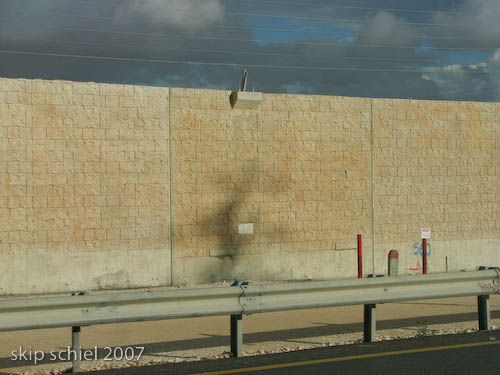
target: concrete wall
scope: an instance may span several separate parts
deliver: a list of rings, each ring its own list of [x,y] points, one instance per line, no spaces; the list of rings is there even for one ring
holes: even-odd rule
[[[232,279],[270,280],[345,277],[356,275],[356,233],[364,234],[365,272],[385,273],[387,266],[387,254],[390,249],[400,250],[400,273],[418,273],[420,227],[429,226],[433,231],[429,261],[431,272],[500,264],[500,104],[369,99],[317,96],[264,94],[261,104],[255,110],[231,109],[228,91],[162,88],[53,81],[0,79],[0,254],[0,294],[46,293],[83,289],[118,288],[198,283]]]

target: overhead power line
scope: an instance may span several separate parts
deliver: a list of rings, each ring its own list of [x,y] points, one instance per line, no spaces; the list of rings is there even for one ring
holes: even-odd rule
[[[400,8],[378,7],[372,7],[349,5],[330,4],[326,5],[321,4],[317,4],[319,7],[324,6],[329,8],[342,9],[370,10],[375,11],[382,11],[404,13],[432,14],[445,12],[441,10],[428,10],[406,9]],[[241,2],[272,4],[305,6],[310,7],[314,5],[309,2],[281,1],[276,0],[238,0]],[[459,12],[455,9],[456,10],[447,10],[446,13],[449,14],[455,14]],[[488,7],[488,9],[499,9],[492,7]]]
[[[251,39],[219,37],[201,35],[172,34],[156,33],[149,33],[122,31],[103,30],[79,28],[71,28],[57,27],[48,25],[45,27],[66,31],[89,32],[104,33],[128,35],[137,35],[150,37],[155,36],[171,38],[175,38],[199,40],[214,40],[240,42],[251,42],[271,44],[278,43],[311,46],[320,46],[338,48],[369,48],[402,49],[414,49],[452,51],[489,51],[495,47],[438,47],[418,45],[394,45],[374,44],[352,43],[345,43],[333,41],[318,42],[302,41],[297,41],[293,40],[285,42],[271,42],[267,39]]]
[[[327,4],[329,5],[317,4],[317,5],[331,8],[340,9],[345,9],[368,10],[385,11],[398,12],[417,13],[421,14],[424,13],[431,14],[440,12],[441,11],[419,10],[391,8],[369,7],[349,5]],[[277,0],[239,0],[239,2],[270,4],[302,6],[306,6],[310,7],[314,5],[309,2],[281,1]]]
[[[243,67],[261,68],[282,69],[313,70],[330,71],[346,71],[369,72],[389,72],[412,73],[426,73],[426,70],[414,69],[394,69],[372,68],[343,68],[331,67],[309,66],[274,65],[258,64],[223,63],[192,61],[167,60],[159,59],[128,58],[124,57],[97,56],[91,55],[67,54],[42,52],[36,52],[16,50],[0,50],[0,53],[10,54],[27,55],[53,57],[102,60],[153,63],[203,65],[210,66]],[[465,71],[466,73],[483,74],[488,74],[488,72],[472,70],[474,71]]]
[[[289,19],[309,21],[315,23],[329,23],[333,22],[344,23],[362,24],[366,23],[367,19],[342,18],[330,17],[315,17],[307,16],[285,15],[267,14],[259,13],[237,12],[225,11],[224,14],[233,16],[237,16],[261,18],[282,19]],[[398,23],[402,25],[424,26],[433,27],[445,27],[468,26],[468,24],[458,23],[449,24],[445,23],[419,22],[415,22],[399,21]],[[114,17],[98,16],[91,16],[72,13],[56,12],[44,11],[46,12],[36,12],[37,16],[44,14],[55,14],[63,16],[69,16],[92,19],[98,19],[110,21],[114,20]],[[190,16],[195,16],[197,15],[188,10],[175,8],[169,8],[169,11],[181,13],[190,13]],[[486,22],[485,24],[496,26],[497,22]],[[196,16],[204,17],[204,14],[200,13]],[[17,13],[26,13],[26,11],[17,11]]]
[[[269,5],[278,4],[276,5],[297,6],[306,6],[309,8],[318,7],[316,8],[325,7],[336,9],[354,9],[359,10],[382,11],[402,13],[432,14],[447,12],[447,14],[454,14],[458,13],[458,9],[450,10],[427,10],[409,9],[385,7],[373,7],[350,5],[331,3],[333,4],[315,4],[311,2],[307,2],[275,0],[227,0],[231,3],[237,2],[242,3],[259,3]],[[102,4],[103,0],[71,0],[74,1],[84,3],[98,3]],[[114,1],[108,1],[106,2],[123,3],[128,0],[118,0]],[[364,4],[361,2],[349,1],[349,4]],[[498,8],[492,7],[483,7],[484,8],[495,10]],[[148,0],[144,0],[145,4]]]
[[[224,24],[214,24],[214,26],[218,28],[235,29],[253,31],[257,30],[258,31],[284,32],[289,33],[312,34],[332,34],[347,35],[352,36],[354,32],[350,31],[327,31],[316,29],[310,29],[306,30],[294,29],[265,27],[253,26],[230,25]],[[47,12],[48,14],[61,15],[65,15],[74,16],[80,18],[93,19],[104,20],[108,20],[111,18],[103,17],[98,17],[78,15],[55,12]],[[110,30],[102,30],[102,32],[115,32],[116,31]],[[0,22],[0,24],[9,24],[9,22]],[[47,25],[46,27],[56,28],[55,26]],[[146,35],[155,35],[152,33],[143,33]],[[91,30],[97,32],[101,32],[100,30]],[[87,1],[85,0],[79,0],[82,1]],[[25,24],[20,24],[23,26]],[[19,19],[16,20],[20,21]]]
[[[289,15],[277,15],[257,13],[235,12],[227,12],[226,10],[225,14],[229,15],[251,17],[265,18],[282,19],[294,19],[311,21],[316,22],[328,22],[353,23],[357,24],[361,23],[365,23],[365,20],[348,18],[322,17],[301,16]],[[465,24],[445,24],[441,23],[419,22],[406,22],[400,21],[399,24],[419,26],[428,26],[445,27],[454,26],[465,26]],[[186,12],[186,10],[178,9],[170,9],[177,12]],[[486,24],[496,25],[498,23],[488,22]]]
[[[327,31],[317,29],[301,30],[295,30],[283,28],[276,28],[253,26],[230,25],[222,24],[214,24],[215,27],[219,28],[241,30],[256,31],[279,32],[301,34],[307,34],[327,36],[331,34],[334,35],[341,35],[354,36],[354,31],[339,31],[335,30]],[[474,41],[477,39],[471,39],[466,36],[460,37],[461,36],[432,37],[421,33],[421,38],[429,40],[447,40]],[[88,29],[81,31],[86,31],[108,33],[127,33],[146,36],[164,35],[166,34],[150,33],[124,32],[123,31],[107,30]],[[78,15],[55,12],[46,12],[49,14],[64,16],[72,16],[80,18],[90,19],[107,20],[112,19],[107,17],[99,17]],[[44,27],[58,29],[58,27],[50,25],[44,25]],[[9,22],[0,22],[0,23],[5,25],[10,24]],[[79,29],[68,29],[76,31]],[[87,0],[79,0],[83,2]],[[17,21],[21,21],[18,17]]]
[[[371,61],[394,62],[408,62],[431,63],[435,61],[432,59],[398,58],[369,57],[357,56],[325,55],[313,55],[310,53],[279,53],[267,52],[245,51],[223,50],[189,48],[183,48],[163,46],[155,46],[131,44],[113,43],[86,42],[82,41],[57,41],[56,44],[64,44],[69,46],[80,45],[102,47],[123,47],[137,49],[146,49],[162,51],[195,52],[214,54],[245,55],[256,56],[289,57],[305,57],[315,59],[333,59],[348,60]],[[27,38],[16,37],[9,40],[17,41],[31,41]]]

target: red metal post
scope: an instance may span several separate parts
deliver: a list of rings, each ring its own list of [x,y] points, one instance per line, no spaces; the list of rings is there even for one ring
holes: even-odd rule
[[[422,268],[423,270],[423,274],[427,274],[427,239],[422,239],[422,250],[423,264]]]
[[[359,234],[357,236],[357,244],[358,264],[358,278],[363,278],[362,259],[362,236],[363,235]]]

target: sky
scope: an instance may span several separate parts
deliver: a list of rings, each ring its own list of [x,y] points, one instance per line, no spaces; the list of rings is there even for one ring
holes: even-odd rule
[[[244,69],[248,71],[248,89],[267,93],[295,93],[370,97],[481,101],[500,101],[500,0],[199,0],[1,0],[0,5],[0,77],[55,79],[194,88],[237,89]]]

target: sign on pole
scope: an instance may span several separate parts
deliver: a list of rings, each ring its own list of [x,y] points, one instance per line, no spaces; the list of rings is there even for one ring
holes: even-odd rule
[[[421,239],[430,239],[431,237],[431,228],[421,228]]]

